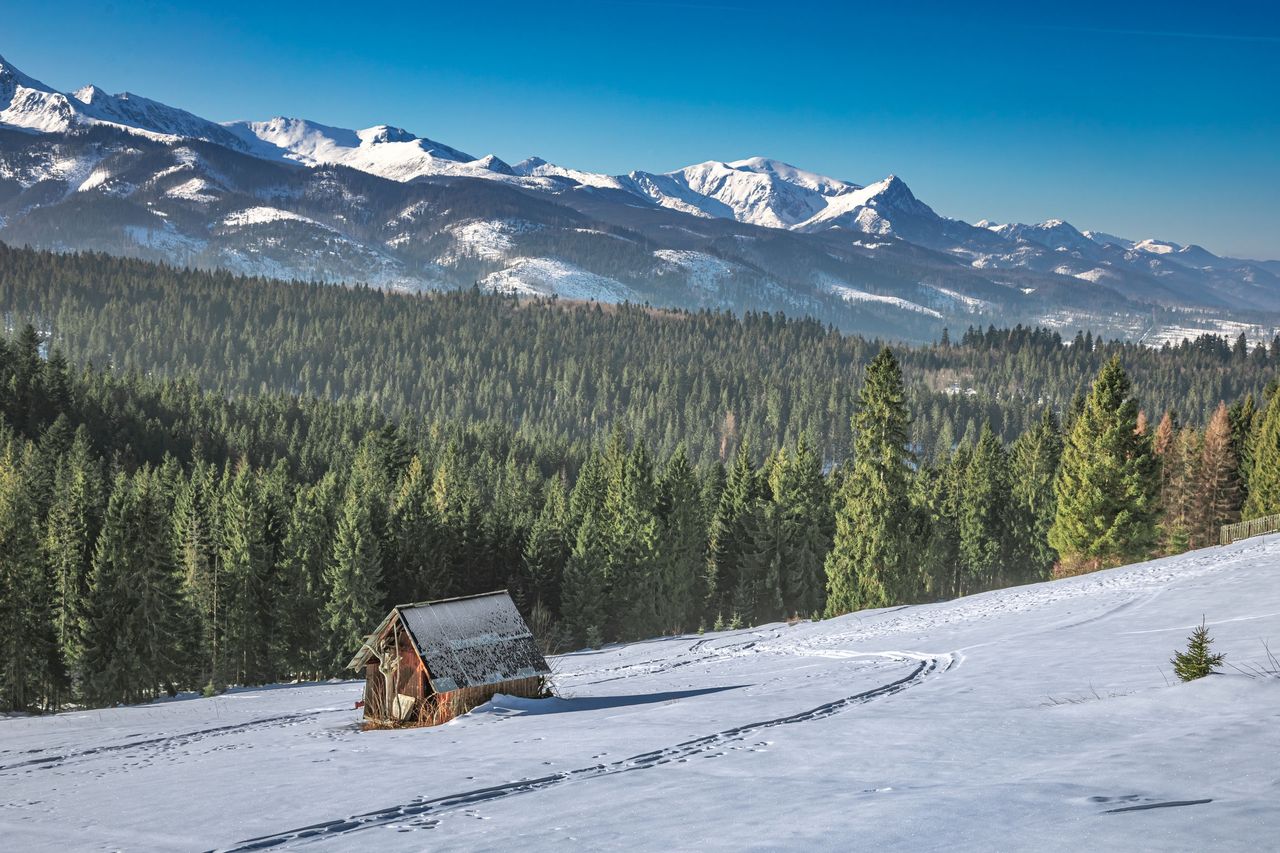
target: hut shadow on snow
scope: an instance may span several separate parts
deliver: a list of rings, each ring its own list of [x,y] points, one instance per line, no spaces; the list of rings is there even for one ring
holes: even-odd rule
[[[675,691],[666,691],[644,694],[608,695],[602,696],[555,697],[535,699],[506,695],[497,695],[491,700],[492,708],[491,713],[523,716],[568,713],[614,709],[669,702],[692,697],[740,689],[751,686],[744,684]]]

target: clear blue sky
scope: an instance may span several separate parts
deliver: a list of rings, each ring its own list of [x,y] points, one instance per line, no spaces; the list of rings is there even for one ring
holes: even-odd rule
[[[1219,253],[1280,259],[1280,12],[1264,2],[1102,3],[911,2],[904,0],[827,4],[798,0],[772,5],[732,0],[599,0],[588,2],[247,3],[236,0],[189,6],[142,0],[43,3],[0,0],[0,55],[48,84],[70,90],[91,81],[111,91],[130,90],[220,120],[291,115],[349,128],[390,123],[479,155],[492,152],[511,162],[532,154],[593,171],[667,170],[698,161],[765,155],[838,177],[866,183],[895,172],[940,213],[969,220],[1034,221],[1061,216],[1081,228],[1199,243]]]

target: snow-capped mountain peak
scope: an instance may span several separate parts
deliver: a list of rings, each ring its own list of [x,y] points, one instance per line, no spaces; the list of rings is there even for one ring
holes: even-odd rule
[[[385,125],[379,125],[355,132],[362,144],[372,145],[373,144],[393,142],[412,142],[418,139],[415,135],[404,129]]]
[[[919,201],[901,178],[891,174],[882,180],[863,187],[859,187],[830,198],[821,210],[807,220],[798,224],[796,229],[810,232],[839,227],[878,236],[896,235],[904,223],[912,222],[911,230],[916,232],[922,222],[931,226],[941,226],[942,219],[927,205]]]
[[[76,124],[76,110],[67,96],[25,74],[0,56],[0,124],[37,132],[64,132]]]
[[[629,188],[661,205],[708,217],[732,218],[742,222],[776,228],[792,228],[810,219],[826,208],[828,199],[859,190],[857,185],[802,170],[780,161],[759,157],[730,162],[708,161],[663,174],[632,172],[627,177]]]
[[[91,104],[96,100],[101,100],[109,97],[108,93],[93,84],[89,84],[72,93],[72,97],[82,103],[87,105]]]
[[[467,164],[478,169],[482,169],[503,175],[514,176],[516,173],[511,166],[500,158],[493,154],[489,154]]]
[[[729,162],[728,166],[738,170],[773,176],[779,180],[797,186],[813,190],[824,195],[835,195],[859,189],[860,186],[801,169],[781,161],[764,157],[757,156],[741,160]]]
[[[1103,232],[1095,230],[1085,230],[1082,233],[1091,240],[1101,245],[1118,247],[1124,249],[1132,249],[1135,245],[1133,240],[1127,239]]]
[[[997,224],[987,223],[978,225],[1007,239],[1032,243],[1057,251],[1078,251],[1095,252],[1099,244],[1081,232],[1069,223],[1061,219],[1053,218],[1034,224],[1015,223]]]
[[[1172,242],[1149,238],[1136,242],[1133,247],[1134,249],[1152,254],[1163,255],[1176,253],[1181,251],[1184,248],[1178,244]]]
[[[295,161],[310,166],[339,164],[395,180],[406,181],[424,176],[458,173],[458,167],[475,160],[473,156],[429,139],[419,137],[401,128],[379,125],[361,130],[338,128],[303,119],[276,117],[262,122],[242,121],[228,123],[225,127],[246,142],[261,156]]]
[[[79,126],[103,124],[153,138],[198,138],[235,148],[242,148],[237,139],[219,125],[181,109],[126,92],[114,96],[92,83],[68,96],[26,75],[0,58],[0,124],[41,132],[65,132]]]
[[[514,172],[518,175],[527,176],[535,174],[536,170],[544,166],[551,165],[544,159],[537,156],[530,156],[520,161],[512,166]]]
[[[545,178],[552,179],[548,184],[556,186],[580,186],[611,189],[619,189],[623,187],[619,179],[608,175],[583,171],[560,166],[537,156],[531,156],[517,163],[512,169],[513,173],[518,176],[532,178]]]
[[[865,186],[760,156],[728,161],[709,160],[667,172],[633,171],[620,176],[580,170],[532,157],[511,166],[495,155],[474,156],[388,123],[354,130],[291,117],[221,124],[128,92],[113,95],[93,84],[67,94],[53,89],[0,59],[0,125],[28,132],[0,137],[0,172],[20,189],[0,201],[0,236],[14,242],[131,251],[173,262],[218,265],[284,277],[367,278],[390,286],[435,287],[480,276],[493,289],[605,298],[648,298],[657,293],[674,304],[733,304],[753,288],[787,312],[830,311],[831,293],[845,304],[911,313],[909,325],[948,311],[1022,310],[1021,297],[1031,293],[1048,304],[1094,307],[1100,293],[1139,303],[1280,310],[1280,264],[1220,258],[1201,248],[1153,240],[1136,242],[1051,219],[1035,224],[966,223],[939,216],[895,174]],[[66,215],[75,228],[51,231],[49,223],[67,199]],[[324,168],[332,164],[388,180],[378,181]],[[789,230],[794,236],[776,239],[750,226]],[[1033,283],[1009,291],[1009,270]],[[458,177],[508,185],[484,189]],[[147,145],[120,136],[127,132],[157,141]],[[886,281],[875,284],[863,280],[872,269]],[[255,169],[240,166],[247,157],[259,159]],[[715,219],[744,223],[729,228]]]
[[[16,86],[49,92],[55,91],[50,87],[27,75],[7,61],[4,57],[0,55],[0,95],[7,94],[12,95],[12,91]]]

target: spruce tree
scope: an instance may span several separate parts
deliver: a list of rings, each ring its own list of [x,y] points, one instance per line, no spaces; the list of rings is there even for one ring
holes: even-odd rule
[[[574,540],[563,574],[562,585],[562,608],[563,620],[572,641],[596,648],[603,642],[606,617],[606,592],[605,565],[608,558],[607,526],[602,516],[605,493],[603,466],[598,454],[593,454],[583,466],[571,496],[570,510]]]
[[[1065,566],[1072,570],[1102,568],[1142,559],[1150,554],[1156,542],[1159,470],[1151,448],[1150,438],[1137,433],[1137,404],[1131,394],[1131,385],[1116,355],[1103,366],[1066,441],[1055,484],[1057,503],[1055,521],[1049,532],[1049,544],[1058,551]]]
[[[102,484],[99,466],[91,451],[85,427],[77,429],[71,450],[62,461],[55,481],[53,501],[44,533],[43,554],[54,581],[52,620],[61,662],[63,689],[69,689],[71,680],[75,680],[82,649],[80,629],[83,618],[93,546],[100,525]]]
[[[779,619],[785,615],[783,589],[792,546],[791,522],[782,504],[772,499],[763,502],[757,515],[752,540],[752,550],[744,555],[743,569],[734,598],[734,612],[747,624],[754,625]],[[786,465],[785,460],[778,460],[779,455],[785,456],[785,451],[781,450],[766,462],[765,470],[770,471]]]
[[[31,444],[11,436],[0,451],[0,626],[0,709],[25,711],[38,709],[40,700],[40,687],[45,675],[41,670],[54,641],[45,608],[47,592],[46,579],[41,569],[36,531],[37,523],[28,480],[34,464],[34,449]]]
[[[1196,628],[1188,639],[1187,650],[1175,652],[1171,662],[1177,675],[1181,681],[1186,682],[1215,674],[1226,655],[1211,652],[1212,640],[1203,619],[1201,625]]]
[[[772,506],[785,523],[787,549],[786,560],[782,568],[782,589],[783,615],[809,616],[821,612],[825,603],[825,585],[824,562],[831,545],[834,523],[831,498],[822,469],[822,462],[807,437],[801,436],[789,452],[780,456],[780,463],[771,469],[768,480]]]
[[[444,569],[440,588],[433,592],[434,596],[445,597],[490,589],[488,579],[489,567],[482,565],[483,534],[481,512],[477,488],[461,447],[452,439],[435,465],[431,489],[432,514],[438,524],[439,542],[436,559]]]
[[[1052,566],[1058,557],[1048,540],[1048,532],[1056,513],[1055,477],[1062,453],[1062,438],[1052,411],[1046,407],[1040,420],[1022,434],[1014,443],[1011,453],[1011,491],[1014,505],[1020,509],[1019,517],[1021,526],[1015,532],[1020,540],[1014,551],[1026,561],[1026,570],[1019,575],[1021,580],[1034,582],[1048,579]]]
[[[1009,550],[1006,546],[1015,526],[1009,501],[1010,489],[1005,451],[988,424],[984,424],[963,475],[961,497],[958,507],[959,552],[964,566],[960,595],[1001,585],[1008,565]]]
[[[383,619],[382,552],[376,522],[379,515],[374,508],[382,496],[368,494],[361,489],[362,481],[354,479],[348,488],[338,521],[332,556],[324,574],[325,594],[324,619],[327,637],[329,671],[337,673],[342,671],[349,660],[360,648],[360,643]]]
[[[133,486],[136,493],[136,543],[129,580],[135,604],[128,632],[140,653],[140,681],[147,689],[154,685],[172,697],[186,672],[184,636],[193,618],[183,596],[179,571],[175,561],[170,517],[172,510],[171,491],[161,471],[144,469],[134,476]]]
[[[267,519],[260,476],[242,461],[234,474],[222,502],[223,517],[219,562],[225,577],[226,601],[226,672],[243,684],[263,683],[274,675],[274,665],[271,656],[275,626],[272,594],[275,584],[272,575],[273,566],[267,540]]]
[[[160,689],[173,694],[184,669],[182,635],[191,616],[184,602],[167,519],[169,510],[156,473],[144,468],[132,477],[120,472],[115,479],[94,554],[82,633],[84,640],[82,693],[91,701],[101,703],[134,702],[154,696]]]
[[[1251,472],[1252,464],[1251,442],[1255,428],[1255,419],[1259,417],[1253,393],[1249,393],[1231,405],[1229,410],[1232,432],[1233,450],[1237,460],[1237,466],[1240,482],[1241,500],[1242,504],[1247,500],[1248,490],[1248,477]]]
[[[605,626],[607,637],[633,639],[649,635],[658,629],[656,622],[657,573],[654,569],[658,535],[657,496],[652,463],[643,442],[637,442],[629,449],[621,431],[617,430],[610,439],[604,454],[604,501],[601,518],[606,552],[605,577],[609,615]]]
[[[1250,443],[1250,470],[1248,478],[1248,497],[1243,510],[1243,518],[1247,520],[1280,513],[1280,390],[1272,394],[1259,419]]]
[[[959,552],[958,510],[963,490],[963,478],[971,451],[968,447],[961,446],[939,457],[933,466],[922,467],[912,481],[912,502],[922,517],[922,528],[918,541],[918,563],[923,596],[931,600],[959,596],[964,566]]]
[[[96,542],[81,630],[83,648],[81,665],[83,676],[78,692],[94,703],[109,703],[135,700],[138,696],[133,648],[128,644],[129,611],[133,605],[130,584],[131,562],[136,550],[136,495],[128,476],[121,471],[113,480],[100,534]]]
[[[909,423],[901,370],[891,350],[885,346],[867,367],[853,418],[854,456],[837,501],[834,544],[825,564],[828,584],[826,614],[837,615],[859,609],[881,607],[916,597],[921,581],[913,569],[909,495],[908,491],[914,458],[907,444]]]
[[[749,567],[748,556],[756,551],[754,539],[758,530],[762,486],[759,473],[752,463],[750,446],[744,441],[738,449],[710,524],[707,579],[708,611],[711,618],[717,621],[730,620],[748,615],[736,611],[747,600],[754,601],[754,578],[744,574]]]
[[[413,455],[393,498],[389,516],[391,551],[384,562],[384,584],[391,603],[400,604],[446,597],[448,565],[442,560],[440,550],[444,540],[432,495],[432,479],[419,455]]]
[[[228,602],[226,576],[221,570],[219,493],[218,472],[199,458],[176,497],[172,519],[175,557],[185,601],[194,617],[187,633],[186,643],[191,661],[199,661],[197,678],[201,687],[222,688],[225,684],[225,633]]]
[[[571,545],[567,528],[568,520],[568,501],[563,478],[557,475],[551,479],[546,486],[543,506],[529,533],[522,556],[525,577],[528,584],[529,607],[541,604],[555,618],[561,614],[561,581]]]
[[[665,467],[659,485],[659,508],[660,529],[658,546],[659,574],[656,625],[661,632],[679,633],[697,627],[705,598],[705,577],[704,570],[707,548],[707,524],[704,518],[700,484],[682,444],[677,449]]]
[[[327,639],[321,621],[316,617],[325,607],[325,566],[333,550],[333,531],[335,508],[336,479],[331,473],[318,484],[299,488],[287,522],[280,558],[279,572],[283,593],[275,604],[280,660],[286,672],[301,676],[314,677],[328,668],[329,661],[325,652]]]

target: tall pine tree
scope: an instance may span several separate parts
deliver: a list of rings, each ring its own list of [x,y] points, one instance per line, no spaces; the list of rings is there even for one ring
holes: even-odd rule
[[[853,417],[854,457],[838,498],[834,543],[825,563],[828,585],[826,609],[828,616],[910,600],[919,594],[919,577],[913,566],[909,489],[914,457],[908,445],[909,423],[901,370],[891,350],[885,346],[868,366]]]
[[[1130,383],[1117,354],[1104,365],[1068,435],[1055,484],[1057,503],[1054,525],[1049,530],[1049,544],[1058,551],[1066,571],[1091,570],[1147,558],[1156,544],[1159,471],[1151,446],[1150,437],[1137,432],[1138,405],[1132,395]]]
[[[1025,562],[1025,571],[1019,574],[1021,580],[1034,582],[1048,579],[1052,567],[1058,557],[1048,540],[1048,532],[1056,513],[1055,477],[1062,453],[1062,438],[1052,411],[1046,407],[1040,420],[1023,433],[1013,445],[1011,455],[1011,491],[1014,503],[1020,510],[1018,517],[1022,526],[1014,532],[1020,539],[1015,551]]]
[[[1243,518],[1247,520],[1280,513],[1280,390],[1276,390],[1271,395],[1259,419],[1249,444],[1250,454],[1248,484],[1248,498],[1244,506]]]

